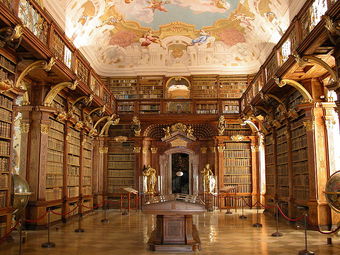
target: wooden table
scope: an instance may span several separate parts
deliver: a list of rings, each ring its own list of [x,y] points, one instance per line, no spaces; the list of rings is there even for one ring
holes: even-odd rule
[[[156,227],[153,231],[148,242],[150,249],[154,251],[172,251],[170,252],[196,251],[200,249],[200,244],[201,244],[196,226],[193,223],[193,214],[204,213],[206,210],[204,205],[181,201],[173,200],[175,201],[168,201],[144,205],[143,210],[144,213],[155,214],[157,215]]]

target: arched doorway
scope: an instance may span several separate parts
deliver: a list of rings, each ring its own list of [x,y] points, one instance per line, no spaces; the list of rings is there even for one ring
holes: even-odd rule
[[[164,194],[182,193],[191,194],[198,194],[198,156],[193,151],[186,148],[173,148],[168,150],[162,155],[160,155],[160,162],[161,188],[161,193]],[[180,169],[183,173],[183,176],[179,177],[175,175]],[[181,167],[181,169],[178,168]],[[178,186],[181,185],[181,187]]]

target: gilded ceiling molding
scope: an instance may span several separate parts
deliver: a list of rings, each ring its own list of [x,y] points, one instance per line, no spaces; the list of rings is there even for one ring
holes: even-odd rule
[[[278,78],[274,80],[276,80],[276,84],[280,87],[284,87],[285,85],[289,85],[293,87],[299,91],[302,95],[304,99],[305,102],[312,102],[314,101],[312,97],[308,91],[303,87],[303,85],[296,81],[288,79],[284,79],[280,80]]]
[[[25,83],[22,82],[25,76],[30,72],[37,69],[42,69],[46,71],[47,72],[49,72],[54,64],[55,64],[55,59],[52,57],[48,62],[44,60],[39,60],[34,62],[30,64],[22,71],[17,80],[14,86],[14,88],[20,89],[20,87],[23,87],[23,91],[24,89],[26,91],[23,96],[23,105],[28,105],[30,104],[28,92],[28,89]]]
[[[43,103],[45,107],[46,106],[51,106],[55,97],[57,96],[59,92],[66,88],[68,88],[72,90],[75,90],[78,84],[78,81],[73,81],[75,82],[62,82],[57,84],[52,87],[46,96]]]

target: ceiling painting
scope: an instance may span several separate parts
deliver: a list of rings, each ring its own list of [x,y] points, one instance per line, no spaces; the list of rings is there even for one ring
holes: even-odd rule
[[[51,12],[60,17],[64,15],[64,26],[66,34],[85,55],[99,74],[108,76],[146,74],[191,74],[218,73],[222,74],[235,73],[252,73],[256,72],[275,44],[280,38],[288,26],[292,15],[289,8],[293,1],[288,0],[154,0],[70,0],[63,3],[67,8],[63,15],[57,8],[52,8],[52,4],[46,6]]]

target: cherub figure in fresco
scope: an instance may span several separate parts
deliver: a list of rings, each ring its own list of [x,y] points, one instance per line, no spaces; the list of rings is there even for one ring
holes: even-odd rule
[[[192,40],[192,44],[190,45],[195,45],[197,43],[199,45],[201,45],[207,43],[211,43],[215,41],[215,37],[209,35],[209,33],[202,29],[200,31],[199,37],[196,38]]]
[[[164,12],[168,12],[168,10],[163,7],[164,4],[168,4],[169,2],[170,1],[156,0],[150,0],[152,1],[147,1],[150,5],[144,8],[148,8],[151,9],[154,13],[156,9],[157,10]]]
[[[252,23],[253,20],[254,22],[254,18],[249,17],[243,14],[235,14],[234,19],[235,19],[240,21],[240,25],[243,27],[248,28],[246,29],[253,30],[254,28],[254,27]]]
[[[146,46],[146,47],[153,43],[156,43],[160,45],[161,47],[165,49],[165,48],[158,36],[153,35],[151,31],[146,32],[142,38],[140,38],[141,46]]]
[[[225,0],[212,0],[212,4],[216,6],[217,8],[224,9],[229,9],[230,6],[229,5]]]

